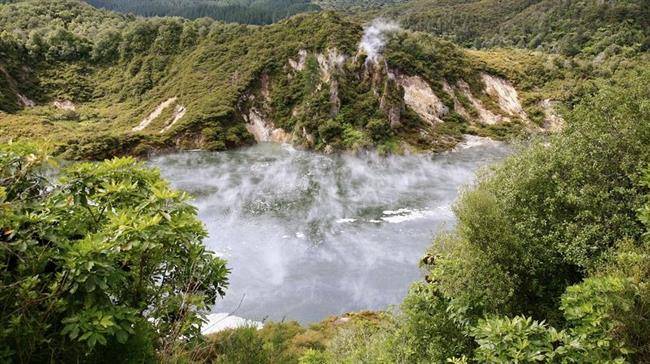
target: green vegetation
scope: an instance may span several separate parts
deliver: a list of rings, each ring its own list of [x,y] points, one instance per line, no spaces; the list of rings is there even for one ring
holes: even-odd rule
[[[221,150],[251,144],[254,139],[244,125],[255,114],[266,122],[282,128],[294,144],[325,151],[372,148],[388,153],[411,149],[440,151],[452,148],[466,132],[506,139],[522,131],[505,125],[484,126],[450,113],[451,123],[437,126],[426,122],[404,104],[402,89],[390,76],[391,72],[422,76],[439,95],[446,95],[442,87],[444,81],[466,80],[476,94],[497,112],[501,112],[484,92],[478,73],[486,67],[473,55],[450,43],[427,35],[406,32],[391,35],[385,53],[387,63],[366,63],[364,54],[357,55],[362,26],[331,12],[297,16],[266,27],[226,24],[206,19],[157,18],[145,19],[99,10],[75,0],[27,1],[0,6],[0,55],[1,106],[4,112],[0,140],[45,140],[56,145],[55,153],[70,159],[101,159],[124,155],[144,156],[152,152],[180,149]],[[444,101],[450,110],[455,105],[447,96]]]
[[[444,37],[463,45],[477,48],[500,47],[513,47],[543,50],[570,56],[581,54],[596,56],[601,53],[640,51],[646,51],[650,45],[650,4],[642,0],[610,1],[589,0],[581,1],[530,0],[413,0],[384,9],[379,14],[386,17],[399,20],[402,25],[414,30],[424,31]]]
[[[650,5],[647,1],[461,0],[414,0],[406,2],[321,1],[322,7],[347,9],[351,17],[332,12],[297,15],[267,26],[228,24],[211,19],[143,18],[101,10],[77,0],[0,2],[0,189],[0,361],[31,362],[143,362],[292,363],[647,362],[650,355],[650,92],[649,51]],[[449,150],[467,133],[504,139],[527,135],[545,125],[549,102],[558,102],[566,125],[561,133],[532,138],[505,162],[482,173],[475,187],[464,191],[454,210],[459,221],[453,230],[437,236],[421,264],[427,279],[414,284],[396,312],[351,314],[305,328],[293,322],[228,330],[206,338],[200,335],[200,313],[215,303],[227,287],[228,268],[201,245],[206,233],[186,195],[170,188],[157,173],[130,158],[112,157],[193,148],[220,150],[252,144],[251,119],[280,129],[294,144],[326,152],[374,148],[381,153]],[[315,7],[305,1],[234,2],[199,0],[136,2],[89,1],[98,6],[145,15],[212,16],[221,20],[265,24]],[[476,122],[482,112],[500,113],[500,104],[486,92],[482,73],[503,77],[515,86],[527,116],[493,124]],[[358,21],[379,15],[397,18],[409,31],[390,33],[380,62],[369,62],[357,46],[364,29]],[[419,76],[448,110],[439,122],[428,122],[405,99],[406,88],[398,83],[408,76]],[[23,140],[52,144],[52,154],[68,159],[109,159],[99,163],[81,163],[58,167],[48,153]]]
[[[224,261],[205,249],[202,240],[207,234],[196,216],[196,209],[187,203],[188,195],[171,189],[158,173],[129,158],[69,165],[53,175],[48,165],[55,161],[34,146],[21,144],[0,144],[0,311],[0,357],[2,362],[154,362],[157,355],[169,356],[177,347],[200,337],[200,311],[209,308],[226,289],[228,272]]]
[[[175,18],[137,19],[99,10],[75,1],[61,1],[48,2],[29,1],[1,6],[0,28],[7,30],[1,33],[3,57],[1,79],[12,87],[2,89],[4,111],[13,112],[24,105],[16,104],[18,93],[39,104],[15,114],[3,115],[2,139],[49,139],[58,146],[57,153],[65,152],[67,158],[105,158],[114,155],[145,153],[152,150],[193,148],[222,149],[249,144],[254,138],[245,130],[238,103],[245,92],[254,85],[265,70],[281,72],[288,59],[296,55],[301,44],[310,44],[314,51],[334,47],[349,53],[354,49],[360,28],[351,26],[333,14],[296,17],[269,28],[225,24],[204,19],[189,21]],[[183,105],[188,112],[169,132],[161,133],[160,129],[132,132],[133,128],[162,102],[173,97],[178,99],[170,108]],[[72,101],[77,107],[78,120],[65,120],[51,103],[57,100]]]
[[[398,313],[383,322],[379,329],[358,328],[350,333],[341,332],[344,347],[329,346],[325,351],[326,362],[372,363],[467,362],[645,362],[650,354],[649,300],[650,224],[650,114],[646,104],[650,94],[650,74],[644,69],[616,75],[614,85],[600,84],[598,93],[585,99],[568,115],[569,125],[563,133],[534,143],[492,170],[486,172],[474,189],[465,191],[454,209],[460,221],[454,231],[437,236],[423,263],[423,268],[428,272],[426,281],[414,284]]]
[[[204,17],[209,17],[220,21],[254,24],[269,24],[298,13],[320,10],[320,7],[305,0],[268,0],[262,1],[240,0],[186,0],[176,1],[164,0],[142,1],[138,2],[126,0],[86,0],[90,5],[110,10],[126,13],[131,13],[144,16],[178,16],[193,19]]]

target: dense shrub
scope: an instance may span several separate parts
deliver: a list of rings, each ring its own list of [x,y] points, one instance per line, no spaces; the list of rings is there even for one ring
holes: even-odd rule
[[[459,222],[453,231],[438,236],[423,263],[428,274],[426,281],[412,287],[392,328],[371,332],[346,333],[353,351],[342,351],[330,346],[331,362],[344,362],[363,352],[367,362],[381,362],[388,356],[391,362],[441,362],[448,358],[454,362],[645,362],[650,352],[649,268],[650,186],[650,110],[648,106],[650,73],[646,70],[619,75],[614,84],[600,84],[600,92],[583,100],[568,116],[568,127],[563,133],[546,140],[535,142],[494,169],[484,172],[477,185],[463,193],[455,208]]]
[[[198,312],[213,304],[226,288],[228,271],[223,260],[206,251],[201,240],[207,235],[196,215],[196,209],[187,203],[187,195],[173,190],[157,173],[130,158],[94,163],[74,164],[56,171],[46,169],[51,158],[30,145],[9,144],[0,146],[0,273],[0,343],[2,359],[23,362],[87,362],[100,361],[104,355],[112,353],[109,360],[125,356],[140,362],[152,359],[155,350],[163,356],[183,340],[191,340],[199,334],[200,320]]]

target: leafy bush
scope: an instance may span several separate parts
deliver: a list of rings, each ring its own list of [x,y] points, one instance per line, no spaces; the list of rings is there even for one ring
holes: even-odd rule
[[[52,172],[44,168],[52,159],[35,147],[18,144],[0,146],[0,275],[3,287],[0,291],[0,341],[4,356],[21,362],[70,361],[96,361],[104,353],[131,350],[143,360],[153,355],[146,348],[154,348],[163,355],[177,345],[179,340],[190,340],[198,335],[201,321],[198,311],[208,308],[223,294],[228,282],[225,262],[206,251],[201,240],[207,235],[196,215],[196,209],[187,203],[188,196],[170,188],[157,172],[130,158],[116,159],[99,163],[73,164],[57,172],[57,181],[49,180]]]
[[[497,318],[481,320],[478,324],[473,333],[479,346],[475,351],[475,358],[478,362],[503,363],[521,362],[525,363],[544,362],[550,359],[549,355],[554,349],[553,344],[557,339],[557,333],[547,328],[545,324],[530,319],[517,316],[511,319],[507,318]]]
[[[320,126],[319,125],[318,131],[320,138],[325,142],[332,142],[339,138],[343,131],[342,127],[339,123],[335,121],[330,119],[328,120]]]
[[[384,140],[388,138],[393,134],[391,130],[390,125],[387,120],[383,119],[371,119],[366,125],[370,138],[376,142]]]
[[[633,71],[618,76],[613,85],[600,84],[600,92],[587,98],[568,115],[569,126],[562,134],[534,143],[499,166],[483,173],[478,184],[471,190],[465,190],[455,208],[459,222],[453,231],[438,235],[423,264],[427,272],[426,283],[416,283],[409,292],[393,325],[375,331],[362,328],[332,339],[347,342],[345,351],[331,345],[327,350],[334,362],[442,362],[448,359],[455,363],[478,362],[645,362],[650,354],[650,291],[650,256],[649,252],[650,210],[650,111],[648,107],[650,72]]]
[[[568,129],[547,143],[538,143],[509,159],[500,167],[484,176],[476,189],[463,193],[455,209],[459,223],[454,235],[437,239],[433,254],[442,255],[432,270],[432,276],[445,296],[457,300],[478,318],[484,313],[523,314],[553,322],[558,318],[559,298],[567,286],[578,282],[616,247],[616,243],[624,238],[639,239],[643,231],[636,212],[642,205],[644,188],[640,183],[639,168],[650,163],[650,123],[638,120],[650,120],[650,112],[643,104],[650,94],[647,84],[650,74],[643,72],[622,79],[617,87],[604,87],[599,94],[587,99],[568,116]]]

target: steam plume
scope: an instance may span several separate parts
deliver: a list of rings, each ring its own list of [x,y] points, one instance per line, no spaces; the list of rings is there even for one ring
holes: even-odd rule
[[[378,57],[381,53],[386,43],[386,34],[389,33],[398,31],[402,28],[395,22],[381,18],[377,18],[366,28],[362,37],[359,47],[362,50],[367,54],[367,62],[371,61],[376,62]]]

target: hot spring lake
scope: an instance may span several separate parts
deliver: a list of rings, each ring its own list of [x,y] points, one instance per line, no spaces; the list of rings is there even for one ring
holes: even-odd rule
[[[230,283],[225,299],[218,301],[212,312],[226,312],[252,320],[295,320],[305,323],[318,321],[328,316],[362,309],[384,309],[401,301],[411,282],[421,278],[418,263],[436,232],[452,227],[455,221],[451,208],[462,186],[472,183],[478,168],[501,159],[508,154],[509,149],[500,143],[474,141],[446,154],[380,157],[375,155],[324,155],[275,144],[260,144],[249,148],[226,152],[189,152],[155,157],[151,161],[174,186],[192,194],[201,219],[208,229],[207,247],[226,259],[231,270]]]

